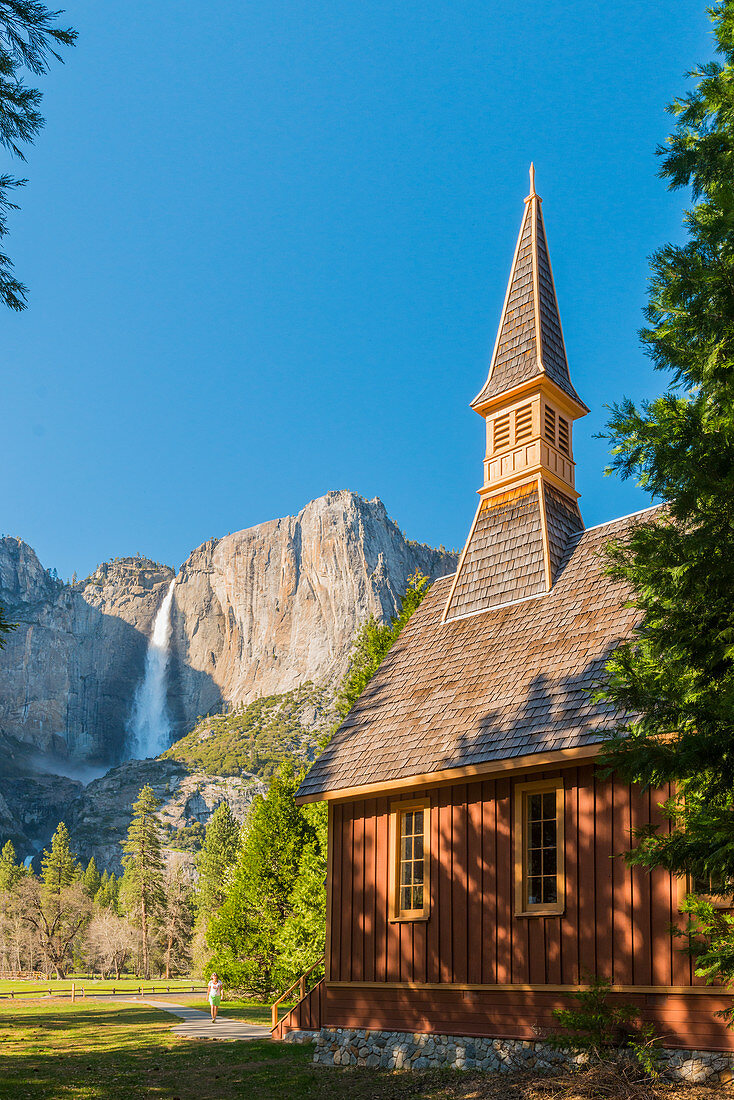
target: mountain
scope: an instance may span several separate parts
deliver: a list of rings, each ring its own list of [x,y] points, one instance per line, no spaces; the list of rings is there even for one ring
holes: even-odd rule
[[[141,679],[153,620],[174,575],[176,580],[172,604],[168,696],[174,738],[189,732],[201,715],[266,696],[287,693],[308,681],[318,685],[333,683],[346,668],[351,641],[360,622],[372,613],[382,620],[394,614],[409,576],[418,568],[433,579],[456,569],[456,555],[407,540],[378,499],[368,501],[351,492],[339,490],[309,503],[298,515],[275,520],[203,544],[190,555],[176,575],[170,567],[142,558],[121,558],[103,564],[86,580],[70,586],[50,577],[31,548],[17,538],[0,538],[0,602],[17,625],[0,654],[0,732],[48,753],[101,765],[117,763],[129,754],[126,729],[135,688]]]

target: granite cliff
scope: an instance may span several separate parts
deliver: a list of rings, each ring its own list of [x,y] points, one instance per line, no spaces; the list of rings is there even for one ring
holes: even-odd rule
[[[148,638],[155,614],[175,574],[167,699],[176,737],[188,732],[200,715],[262,696],[286,692],[309,680],[316,684],[334,683],[346,666],[351,640],[359,623],[370,613],[382,619],[394,613],[409,575],[417,568],[434,578],[455,569],[455,555],[406,540],[379,500],[367,501],[353,493],[340,490],[311,502],[296,516],[270,521],[204,544],[191,554],[177,574],[168,566],[145,559],[115,559],[78,584],[65,584],[48,575],[31,548],[16,538],[0,538],[0,602],[17,625],[0,654],[0,731],[43,752],[103,766],[117,763],[127,756],[126,728],[135,687],[142,675]]]

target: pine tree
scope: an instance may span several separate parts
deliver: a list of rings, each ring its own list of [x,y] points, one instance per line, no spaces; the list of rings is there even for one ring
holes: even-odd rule
[[[52,60],[62,61],[57,48],[74,45],[77,35],[74,30],[54,25],[60,13],[51,11],[37,0],[0,0],[0,144],[21,160],[25,159],[22,146],[32,142],[45,123],[39,109],[43,93],[22,83],[25,71],[37,76],[47,73]],[[11,309],[20,310],[25,308],[27,289],[13,276],[13,264],[6,255],[0,253],[0,297]],[[0,177],[0,240],[8,234],[7,212],[17,208],[10,198],[11,191],[26,182],[3,173]]]
[[[89,861],[82,877],[82,882],[85,892],[90,899],[94,900],[101,887],[102,883],[101,877],[96,865],[93,855]]]
[[[0,891],[11,891],[15,886],[23,874],[23,867],[16,862],[16,854],[12,842],[8,840],[0,853]]]
[[[120,884],[114,873],[109,873],[105,870],[102,874],[100,882],[100,886],[94,900],[97,907],[101,909],[109,909],[116,913],[118,912],[118,903]]]
[[[676,124],[666,147],[658,150],[671,189],[690,187],[695,205],[686,213],[687,241],[680,246],[666,245],[653,256],[646,329],[640,334],[658,369],[670,373],[670,388],[665,395],[637,409],[629,399],[614,408],[609,428],[614,468],[624,477],[634,476],[655,499],[667,502],[666,508],[633,528],[628,538],[610,546],[610,573],[629,582],[642,620],[637,635],[613,654],[600,695],[634,719],[622,722],[608,747],[607,762],[628,779],[655,788],[672,782],[677,792],[666,808],[672,823],[671,832],[647,831],[630,857],[633,862],[712,881],[712,889],[731,894],[734,882],[734,468],[734,56],[734,1],[724,0],[710,8],[719,58],[693,72],[695,89],[669,107]],[[694,925],[702,936],[694,949],[706,955],[705,966],[709,977],[734,978],[734,932],[729,928],[727,951],[704,906],[693,900]]]
[[[201,915],[206,919],[211,919],[224,901],[229,874],[237,859],[240,837],[240,827],[226,801],[222,801],[217,808],[207,824],[203,845],[196,859],[196,865],[199,876],[197,884],[197,907]]]
[[[139,921],[141,935],[143,974],[145,978],[150,978],[150,950],[151,926],[163,903],[163,861],[161,848],[160,823],[156,813],[159,803],[151,787],[146,784],[141,790],[133,808],[133,815],[123,847],[124,855],[122,861],[124,869],[123,882],[126,909]]]
[[[47,893],[58,896],[63,888],[70,885],[80,876],[81,867],[76,857],[71,851],[69,845],[69,834],[64,822],[60,822],[52,838],[50,850],[45,849],[43,854],[41,878]]]
[[[378,668],[428,591],[428,577],[417,571],[409,578],[399,613],[387,624],[380,624],[373,615],[366,620],[358,632],[353,644],[349,667],[337,696],[337,709],[341,718],[345,717],[376,672]]]
[[[301,776],[295,772],[292,763],[284,763],[274,777],[267,795],[254,800],[247,823],[242,845],[226,899],[208,928],[207,941],[214,952],[213,967],[231,985],[268,995],[277,986],[278,936],[292,908],[291,899],[304,846],[314,835],[315,830],[305,814],[296,806],[294,798]]]

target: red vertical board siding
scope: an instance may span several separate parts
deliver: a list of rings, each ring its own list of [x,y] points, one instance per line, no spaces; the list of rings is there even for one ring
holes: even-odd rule
[[[570,947],[569,965],[564,967],[564,982],[574,984],[596,973],[597,931],[599,916],[599,908],[596,881],[597,870],[595,857],[597,816],[595,798],[595,784],[593,767],[578,769],[576,840],[578,851],[574,926],[577,937],[577,953]],[[590,896],[594,900],[591,905],[587,900]]]
[[[352,980],[359,981],[364,980],[364,927],[365,921],[364,888],[365,862],[364,855],[365,802],[356,802],[354,806],[353,824],[352,887]]]
[[[482,787],[480,782],[468,786],[467,797],[468,804],[467,839],[468,867],[467,874],[467,939],[468,961],[467,979],[470,984],[479,984],[482,980],[482,931],[483,927],[482,914],[483,905],[482,884],[483,861],[482,848],[483,837],[482,828]]]
[[[614,928],[613,906],[614,902],[613,877],[615,867],[613,828],[614,802],[612,784],[597,781],[595,793],[595,821],[596,825],[595,874],[595,898],[587,900],[587,895],[580,901],[582,921],[589,920],[594,922],[597,942],[596,973],[602,979],[613,980],[613,958],[612,947]]]
[[[482,905],[482,982],[492,984],[497,983],[497,944],[498,922],[497,887],[497,839],[495,781],[489,780],[482,783],[482,815],[481,819],[482,837],[482,866],[481,883]]]
[[[651,821],[669,829],[658,806],[668,791],[644,793],[619,781],[613,784],[598,777],[592,765],[562,771],[565,785],[565,911],[562,917],[516,917],[514,910],[514,780],[506,777],[430,790],[431,908],[427,922],[389,921],[389,798],[332,805],[329,953],[331,982],[379,982],[456,985],[550,984],[574,986],[593,971],[622,985],[684,986],[691,983],[691,966],[669,937],[669,922],[679,920],[677,883],[662,871],[632,873],[622,857],[631,844],[632,829]],[[453,1033],[481,1034],[488,1024],[479,1020],[466,1030],[479,1011],[476,991],[468,990],[439,1012],[441,991],[433,990],[416,1016],[416,1028],[450,1027]],[[350,1019],[368,1021],[361,1026],[385,1026],[385,1019],[398,1018],[411,997],[406,988],[387,990],[355,985]],[[675,1035],[686,1033],[703,1046],[718,1031],[703,1006],[712,1001],[689,998],[664,1010]],[[528,1008],[512,1027],[547,1026]],[[492,1003],[500,1006],[511,992],[495,989]],[[649,1013],[659,1012],[660,994],[649,1001]],[[544,775],[524,775],[529,782]]]
[[[560,930],[561,944],[561,977],[558,981],[574,983],[578,981],[579,926],[578,900],[579,878],[579,799],[578,770],[574,769],[565,774],[564,808],[565,866],[565,908]]]
[[[388,866],[389,850],[389,813],[387,798],[379,798],[376,805],[376,842],[375,923],[375,981],[387,981],[387,956],[388,898],[389,870]]]
[[[633,981],[632,946],[633,939],[632,902],[632,883],[630,870],[624,858],[624,853],[630,850],[630,789],[628,785],[620,783],[613,787],[613,812],[612,819],[613,841],[613,935],[612,939],[614,984],[630,985]]]
[[[497,969],[496,982],[506,983],[512,981],[514,886],[514,856],[512,847],[510,780],[504,778],[496,780],[496,798],[497,896]]]
[[[352,903],[353,887],[353,821],[354,805],[347,803],[343,805],[342,826],[342,857],[341,910],[338,915],[341,925],[341,943],[340,966],[341,980],[353,980],[352,965],[352,939],[355,916]]]
[[[426,927],[426,981],[430,983],[436,983],[440,981],[440,973],[439,960],[440,953],[438,903],[439,870],[442,854],[440,831],[440,814],[436,792],[431,795],[430,838],[430,859],[431,901],[430,918]]]
[[[452,981],[465,985],[468,980],[468,899],[467,895],[468,883],[468,809],[466,797],[466,787],[461,785],[453,788],[452,795],[453,871],[451,880],[452,894],[452,952],[453,958]]]
[[[652,985],[686,984],[675,979],[673,968],[673,951],[679,952],[682,944],[673,940],[668,931],[675,919],[674,898],[677,903],[676,881],[665,871],[659,868],[650,871],[652,947],[651,972]],[[650,795],[650,821],[664,834],[668,832],[670,824],[660,809],[660,804],[665,801],[668,794],[667,790],[651,790]]]
[[[331,904],[329,936],[330,958],[330,976],[332,980],[342,980],[340,960],[341,956],[341,895],[343,883],[341,858],[343,806],[336,803],[333,807],[333,819],[332,830],[333,848],[331,861],[332,877]]]
[[[651,939],[652,935],[651,918],[650,877],[648,872],[640,867],[631,867],[630,872],[632,892],[631,900],[633,981],[638,985],[652,984],[652,974]],[[650,792],[633,785],[631,792],[631,804],[630,808],[632,840],[633,845],[635,831],[650,821]]]
[[[452,830],[453,818],[452,793],[450,788],[440,790],[438,797],[439,831],[440,837],[440,854],[437,878],[436,903],[436,914],[439,924],[439,982],[449,982],[453,981],[452,902],[453,853],[453,835]]]
[[[365,981],[376,981],[375,959],[376,949],[376,841],[376,802],[374,799],[364,802],[364,832],[363,836],[364,864],[364,964],[363,977]]]

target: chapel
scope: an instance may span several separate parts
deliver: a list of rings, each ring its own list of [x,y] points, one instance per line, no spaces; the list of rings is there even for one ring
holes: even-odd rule
[[[443,1035],[526,1041],[540,1038],[554,1024],[553,1015],[593,975],[613,982],[613,997],[633,1004],[671,1049],[730,1051],[733,1037],[717,1014],[730,999],[698,978],[672,929],[686,924],[678,906],[689,885],[658,868],[650,873],[624,862],[636,828],[663,820],[659,805],[670,791],[644,791],[596,768],[596,757],[617,716],[593,697],[593,687],[613,649],[634,630],[637,619],[623,586],[605,573],[604,546],[636,524],[655,521],[655,509],[585,529],[575,488],[574,424],[589,411],[570,378],[542,208],[532,171],[487,381],[470,404],[486,424],[486,445],[476,509],[456,573],[437,580],[298,792],[300,802],[328,801],[329,827],[325,977],[275,1028],[278,1038],[295,1029],[363,1029],[368,1032]]]

